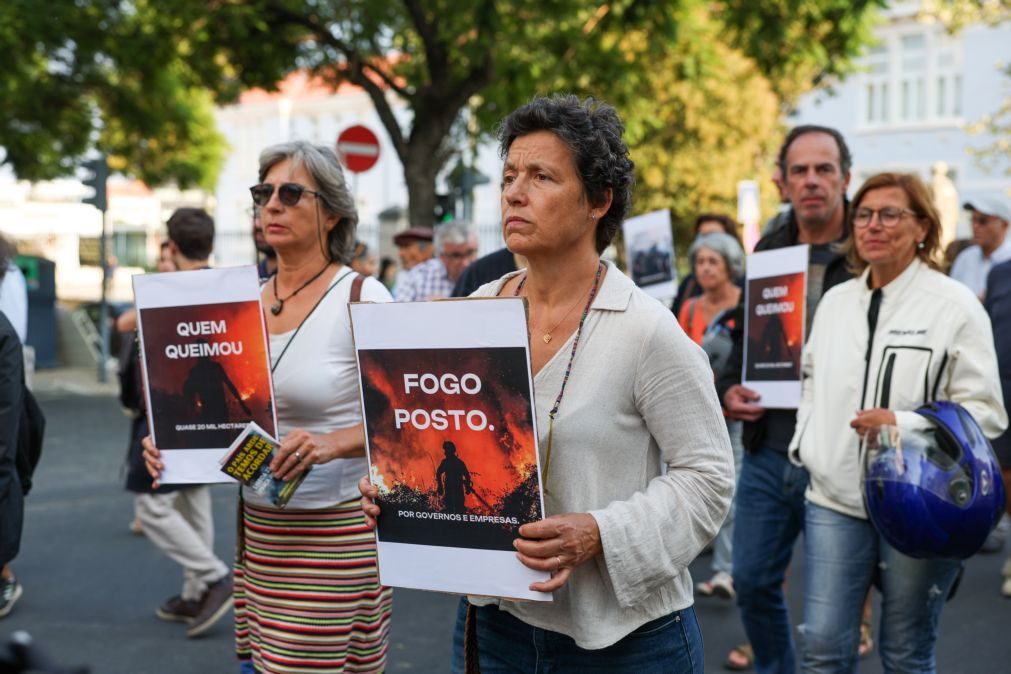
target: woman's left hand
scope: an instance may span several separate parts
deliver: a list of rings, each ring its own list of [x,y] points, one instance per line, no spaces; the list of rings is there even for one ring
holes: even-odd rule
[[[551,572],[551,580],[530,584],[530,591],[551,592],[563,586],[569,578],[573,568],[588,561],[602,552],[599,528],[594,518],[589,513],[570,513],[563,515],[555,515],[539,521],[523,525],[518,531],[522,537],[514,540],[518,558],[523,564],[532,569]]]
[[[874,409],[862,410],[857,411],[856,416],[850,423],[850,426],[855,429],[861,440],[865,440],[868,433],[873,431],[877,431],[881,426],[895,426],[897,422],[894,412],[888,409],[880,408],[872,408]]]
[[[314,434],[301,429],[296,429],[283,438],[280,447],[270,465],[271,470],[275,476],[283,480],[290,480],[306,469],[315,464],[324,464],[342,455],[334,434]]]

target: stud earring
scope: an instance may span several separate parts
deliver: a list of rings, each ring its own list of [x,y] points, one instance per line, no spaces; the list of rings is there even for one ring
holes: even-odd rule
[[[917,247],[919,250],[923,250],[925,248],[925,244],[923,241],[919,241],[917,245]]]

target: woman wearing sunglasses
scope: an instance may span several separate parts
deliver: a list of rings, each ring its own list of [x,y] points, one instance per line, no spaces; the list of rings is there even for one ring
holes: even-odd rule
[[[385,666],[392,594],[377,581],[374,536],[365,528],[355,483],[367,471],[355,355],[346,306],[357,276],[350,268],[357,220],[356,207],[333,149],[298,141],[269,147],[260,154],[259,183],[251,188],[253,202],[260,210],[265,241],[277,252],[277,273],[262,286],[282,447],[270,468],[284,480],[313,468],[283,511],[245,487],[242,493],[240,530],[235,572],[236,648],[244,671],[260,673],[337,671],[380,672]],[[362,301],[390,301],[390,294],[375,278],[366,278],[359,288]],[[155,454],[151,469],[161,470]]]
[[[994,437],[1007,425],[990,322],[982,306],[970,290],[937,271],[940,226],[939,215],[924,184],[912,174],[884,173],[872,177],[856,192],[851,209],[853,234],[843,246],[850,269],[859,276],[828,291],[820,302],[804,352],[804,388],[790,451],[791,459],[807,468],[810,478],[806,496],[805,548],[806,564],[803,651],[803,672],[849,672],[856,671],[861,611],[870,584],[877,576],[882,594],[880,651],[885,671],[934,672],[939,616],[961,566],[959,559],[914,559],[895,550],[878,534],[868,518],[861,489],[861,460],[864,440],[884,425],[897,426],[901,433],[923,428],[928,422],[912,410],[935,400],[955,400],[969,411],[987,435]]]

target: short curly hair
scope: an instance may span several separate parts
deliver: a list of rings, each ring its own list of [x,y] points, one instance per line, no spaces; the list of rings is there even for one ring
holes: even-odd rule
[[[602,253],[611,242],[631,208],[631,200],[634,183],[634,164],[629,157],[629,150],[623,140],[624,124],[612,106],[592,98],[581,99],[574,95],[556,95],[549,97],[537,97],[508,115],[499,126],[500,156],[505,159],[512,144],[517,138],[539,131],[548,131],[557,136],[570,149],[588,201],[594,206],[606,202],[607,191],[611,190],[611,207],[598,221],[595,239],[597,252]]]

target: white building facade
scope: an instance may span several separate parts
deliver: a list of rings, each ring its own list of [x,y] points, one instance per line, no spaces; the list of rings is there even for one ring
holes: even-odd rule
[[[970,148],[990,147],[996,139],[990,134],[969,132],[970,126],[998,110],[1011,91],[1011,79],[1002,72],[1011,60],[1011,20],[993,27],[976,23],[951,36],[940,24],[919,19],[920,2],[898,2],[884,13],[884,20],[874,31],[877,41],[860,60],[860,70],[828,90],[816,92],[803,98],[795,115],[787,119],[788,125],[819,124],[836,128],[844,135],[854,158],[851,193],[869,176],[882,171],[914,172],[930,184],[933,166],[944,161],[961,203],[985,195],[1011,199],[1011,163],[1006,156],[995,160],[992,166],[982,166],[970,152]],[[963,215],[957,227],[960,239],[970,235],[968,220]]]

